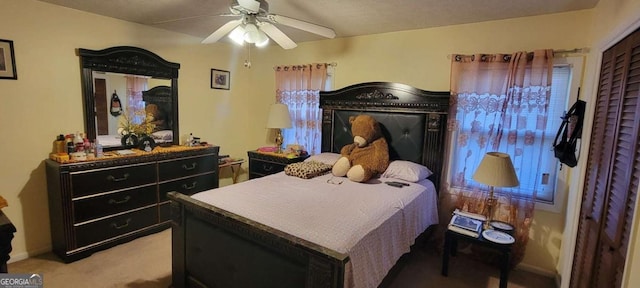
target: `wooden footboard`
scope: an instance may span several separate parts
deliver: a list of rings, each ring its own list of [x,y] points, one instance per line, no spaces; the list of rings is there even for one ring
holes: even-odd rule
[[[171,199],[172,235],[172,249],[173,287],[332,287],[343,287],[345,266],[349,259],[347,255],[331,250],[218,208],[176,192],[170,192],[167,196]]]

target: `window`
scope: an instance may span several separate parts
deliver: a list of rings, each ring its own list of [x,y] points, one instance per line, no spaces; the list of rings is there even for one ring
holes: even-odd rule
[[[509,133],[516,133],[518,139],[527,139],[524,141],[531,141],[531,145],[525,145],[519,153],[524,156],[518,157],[519,161],[513,161],[520,181],[520,186],[512,188],[496,188],[496,191],[503,191],[518,195],[529,196],[536,192],[537,207],[546,207],[545,210],[559,211],[559,207],[564,198],[564,186],[567,181],[557,181],[566,179],[566,169],[560,169],[558,160],[554,156],[552,146],[558,129],[562,121],[562,117],[576,97],[581,73],[581,59],[577,65],[573,65],[576,61],[565,58],[555,58],[554,63],[562,62],[554,65],[548,116],[544,130],[528,129],[505,127],[503,131],[504,135],[501,139],[498,151],[505,152],[514,155],[515,151],[505,151],[509,139]],[[463,167],[477,167],[484,154],[485,150],[478,146],[473,150],[465,155],[456,156],[463,159],[455,159],[455,152],[450,160],[452,167],[451,171],[463,171]],[[461,188],[468,185],[484,188],[484,186],[472,180],[473,171],[468,171],[453,178],[451,186]],[[536,113],[522,119],[514,119],[510,121],[512,127],[518,126],[522,123],[528,123],[525,125],[538,125],[542,119],[535,119]],[[461,130],[470,135],[475,126],[470,124],[468,119],[458,118],[462,122],[466,121]],[[473,121],[485,119],[491,121],[490,117],[500,117],[488,113],[485,118],[479,117]],[[457,151],[459,143],[459,141],[452,141],[453,151]],[[578,77],[573,77],[574,71],[578,72]],[[469,141],[480,141],[477,139],[469,139]],[[460,137],[455,133],[452,137]],[[508,119],[511,115],[505,115]],[[467,179],[459,179],[460,176]]]
[[[291,129],[283,129],[284,145],[293,144],[302,145],[307,152],[311,154],[317,154],[321,152],[321,134],[322,112],[319,106],[319,91],[328,91],[333,90],[335,73],[335,64],[324,64],[326,68],[326,73],[316,74],[298,74],[283,72],[281,77],[275,77],[284,79],[275,83],[285,83],[278,87],[276,98],[278,102],[286,104],[289,108],[293,124]],[[305,82],[324,83],[324,85],[299,87],[294,84],[307,83]],[[277,70],[276,75],[281,72]]]
[[[542,141],[542,146],[535,145],[532,147],[543,147],[538,151],[533,150],[528,152],[540,154],[539,171],[542,171],[541,175],[536,175],[537,169],[533,169],[534,165],[522,165],[519,167],[519,175],[520,186],[512,192],[518,192],[526,195],[530,195],[536,190],[537,202],[544,202],[550,204],[554,203],[554,197],[559,169],[558,168],[559,162],[554,156],[552,147],[557,131],[561,124],[562,120],[561,118],[567,110],[568,105],[569,85],[571,81],[571,67],[568,65],[554,66],[553,73],[550,101],[548,106],[549,111],[546,128],[543,135],[536,135],[535,141]]]

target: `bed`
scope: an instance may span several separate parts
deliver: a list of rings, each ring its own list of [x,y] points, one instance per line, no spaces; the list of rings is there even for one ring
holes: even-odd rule
[[[407,252],[414,240],[429,227],[437,223],[437,189],[442,171],[444,143],[449,96],[449,92],[429,92],[398,83],[372,82],[357,84],[334,91],[320,92],[320,105],[323,110],[322,131],[322,153],[338,153],[341,147],[352,141],[347,121],[350,116],[366,113],[377,119],[388,141],[391,160],[401,160],[426,166],[433,172],[429,179],[410,183],[409,187],[397,188],[385,185],[386,176],[372,180],[365,184],[353,182],[327,174],[309,179],[287,176],[284,172],[188,196],[174,192],[170,192],[172,223],[172,281],[174,287],[376,287],[401,255]],[[361,199],[356,205],[341,197]],[[365,224],[351,224],[355,218],[362,218]],[[335,207],[339,212],[329,211]],[[394,242],[401,238],[402,243]]]

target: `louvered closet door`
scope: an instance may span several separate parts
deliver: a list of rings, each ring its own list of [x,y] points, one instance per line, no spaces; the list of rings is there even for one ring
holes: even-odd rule
[[[640,125],[640,107],[639,103],[640,73],[640,35],[637,31],[604,53],[600,76],[600,81],[590,147],[588,158],[582,207],[573,266],[571,287],[620,287],[623,273],[631,223],[633,219],[633,211],[640,174],[640,146],[638,140]]]
[[[603,54],[603,61],[600,76],[600,82],[594,117],[591,139],[600,139],[592,142],[588,154],[587,167],[581,212],[573,267],[571,287],[588,287],[591,282],[590,278],[584,275],[591,275],[594,261],[600,227],[603,204],[607,185],[614,137],[616,128],[617,112],[620,100],[622,71],[620,57],[613,57],[614,51],[609,50]]]

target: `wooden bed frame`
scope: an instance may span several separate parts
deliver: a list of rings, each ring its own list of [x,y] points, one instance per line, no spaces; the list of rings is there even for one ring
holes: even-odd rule
[[[172,223],[172,272],[173,287],[343,287],[345,266],[349,259],[348,255],[339,253],[232,213],[175,192],[170,192]],[[320,92],[320,105],[323,110],[322,131],[322,151],[339,153],[340,147],[352,142],[348,120],[349,116],[365,113],[371,115],[380,122],[389,145],[391,160],[401,159],[423,164],[434,172],[430,179],[439,187],[444,153],[444,140],[450,92],[431,92],[396,83],[373,82],[358,84],[328,92]]]

